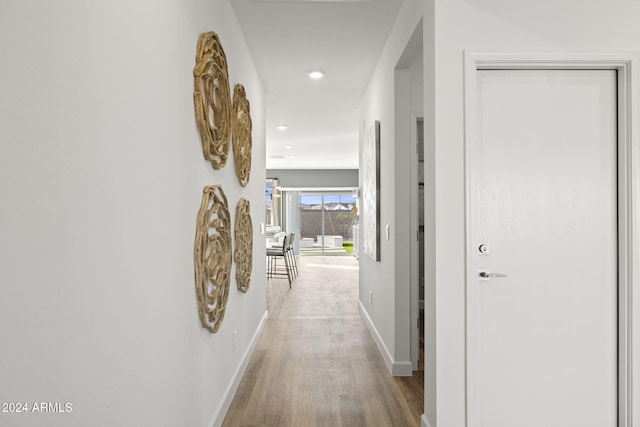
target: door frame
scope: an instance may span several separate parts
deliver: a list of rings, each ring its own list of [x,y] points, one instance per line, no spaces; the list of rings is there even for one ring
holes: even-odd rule
[[[420,343],[419,334],[419,321],[420,299],[419,295],[420,281],[419,266],[420,262],[424,262],[424,257],[420,260],[419,253],[419,210],[420,206],[419,193],[419,169],[418,136],[417,125],[420,120],[424,121],[424,114],[411,113],[411,140],[415,147],[411,154],[410,169],[410,224],[410,267],[411,305],[410,309],[411,315],[411,337],[410,341],[411,345],[411,362],[414,370],[418,370],[419,360],[419,347]]]
[[[640,123],[637,116],[640,112],[639,81],[639,56],[637,52],[572,51],[534,52],[488,50],[488,51],[464,51],[465,157],[465,331],[465,425],[470,425],[469,400],[473,398],[469,383],[470,374],[468,356],[470,341],[468,312],[469,308],[469,287],[477,285],[477,274],[472,265],[475,246],[470,239],[474,184],[471,180],[474,165],[471,156],[478,128],[478,119],[476,111],[477,77],[478,70],[563,70],[600,69],[617,71],[618,87],[618,234],[619,272],[618,295],[618,427],[640,427],[640,324],[640,221]]]

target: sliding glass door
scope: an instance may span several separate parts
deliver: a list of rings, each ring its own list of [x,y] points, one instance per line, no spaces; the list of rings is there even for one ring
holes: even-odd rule
[[[319,192],[302,190],[299,195],[299,221],[300,237],[298,241],[299,253],[303,255],[332,255],[353,256],[353,226],[357,224],[358,215],[357,200],[353,196],[352,191]]]

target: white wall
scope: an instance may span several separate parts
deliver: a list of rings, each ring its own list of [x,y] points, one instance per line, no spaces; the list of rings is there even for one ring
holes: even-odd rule
[[[465,269],[464,224],[463,91],[463,49],[640,49],[640,28],[636,22],[640,12],[640,3],[630,0],[545,0],[533,2],[522,0],[435,0],[435,85],[437,113],[435,117],[436,221],[437,368],[437,421],[439,426],[450,427],[464,426],[465,419],[464,372],[465,343],[464,332],[464,273]]]
[[[213,336],[199,325],[192,259],[196,218],[204,185],[223,184],[233,218],[239,197],[251,199],[254,222],[254,250],[257,255],[265,251],[258,227],[264,211],[264,96],[261,84],[228,0],[97,1],[25,1],[0,2],[0,374],[0,402],[71,402],[71,414],[0,414],[0,426],[207,426],[214,420],[266,312],[264,257],[254,256],[254,270],[248,295],[236,291],[234,267],[226,316],[219,332]],[[198,34],[211,29],[219,33],[228,58],[231,88],[237,81],[245,84],[253,118],[253,168],[249,188],[239,187],[231,159],[225,169],[215,172],[203,158],[194,118],[192,73]],[[235,348],[232,331],[238,330]]]
[[[407,155],[411,151],[410,118],[412,112],[411,87],[411,66],[414,62],[415,55],[402,56],[422,17],[422,4],[418,1],[406,0],[402,8],[363,98],[359,115],[361,122],[360,137],[361,149],[365,133],[377,119],[381,124],[381,261],[376,263],[365,255],[360,256],[360,307],[371,331],[378,344],[388,366],[393,373],[406,375],[411,373],[409,343],[411,324],[409,307],[410,301],[409,251],[410,247],[409,212],[409,193],[411,175]],[[398,124],[397,120],[395,95],[397,90],[403,92],[402,106],[406,123]],[[388,240],[384,237],[387,224],[390,231]],[[372,303],[368,303],[370,292],[373,293]],[[402,144],[398,144],[398,138],[402,138]]]
[[[425,284],[424,305],[425,309],[424,338],[425,371],[424,388],[424,413],[422,419],[424,425],[435,427],[437,422],[437,344],[436,328],[437,306],[436,283],[436,250],[435,246],[436,226],[435,191],[435,121],[436,114],[435,93],[435,25],[434,21],[435,15],[434,0],[428,0],[425,5],[423,19],[423,50],[424,120],[424,223]]]

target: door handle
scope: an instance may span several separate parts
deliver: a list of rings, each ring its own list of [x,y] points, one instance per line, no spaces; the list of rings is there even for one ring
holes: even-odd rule
[[[483,271],[479,273],[479,276],[483,278],[502,277],[508,277],[508,275],[507,274],[499,273],[491,273],[484,271]]]
[[[481,269],[477,272],[480,278],[480,280],[485,281],[489,280],[491,278],[504,278],[508,277],[508,274],[500,273],[492,273],[489,271],[485,269]]]

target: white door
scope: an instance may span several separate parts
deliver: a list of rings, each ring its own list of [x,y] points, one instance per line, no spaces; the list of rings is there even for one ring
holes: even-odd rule
[[[617,425],[617,97],[617,75],[613,70],[480,70],[478,74],[476,97],[476,130],[467,148],[469,178],[469,239],[467,291],[467,351],[468,427],[612,427]],[[504,274],[509,277],[481,278],[481,274]]]

